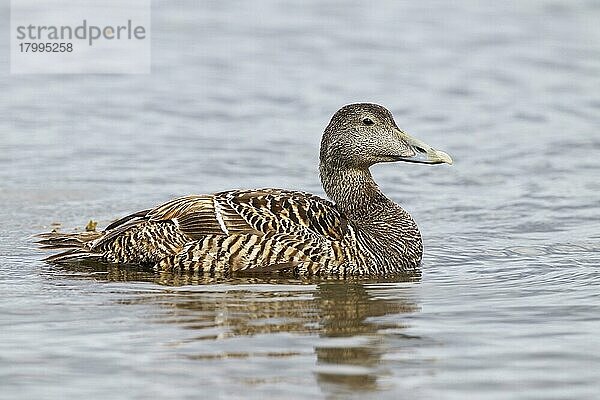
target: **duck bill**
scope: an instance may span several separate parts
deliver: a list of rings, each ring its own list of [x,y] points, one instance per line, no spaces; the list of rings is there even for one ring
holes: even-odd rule
[[[403,132],[401,135],[413,151],[415,155],[403,157],[399,157],[397,161],[401,161],[426,164],[439,164],[446,163],[452,165],[453,161],[449,154],[443,151],[437,150],[425,143]]]

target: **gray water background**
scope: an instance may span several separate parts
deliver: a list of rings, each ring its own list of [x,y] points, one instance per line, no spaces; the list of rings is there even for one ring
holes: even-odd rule
[[[2,57],[0,86],[0,399],[108,398],[413,399],[595,399],[600,391],[600,3],[594,1],[431,2],[209,1],[156,1],[153,6],[153,69],[151,75],[8,75],[8,56]],[[183,195],[231,188],[282,187],[322,193],[317,172],[317,150],[323,128],[341,104],[370,100],[390,107],[400,127],[454,157],[456,165],[430,167],[402,164],[377,166],[372,171],[383,190],[412,213],[423,233],[425,252],[421,278],[407,282],[308,282],[274,279],[215,281],[196,276],[160,274],[121,268],[61,268],[45,264],[29,236],[60,223],[64,229],[82,228],[91,217],[104,225],[119,216]],[[8,24],[9,5],[0,6],[0,18]],[[1,53],[8,55],[8,41],[3,39]]]

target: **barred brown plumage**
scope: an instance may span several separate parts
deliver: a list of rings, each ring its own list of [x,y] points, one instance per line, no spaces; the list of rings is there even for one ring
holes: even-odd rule
[[[143,265],[167,270],[192,270],[205,273],[227,273],[289,271],[304,275],[369,276],[408,272],[419,268],[422,256],[422,244],[419,230],[410,215],[380,191],[369,172],[369,167],[375,163],[401,161],[429,164],[452,163],[451,157],[400,131],[388,110],[376,104],[362,103],[345,106],[336,112],[324,132],[320,154],[320,174],[324,189],[333,202],[305,192],[276,189],[231,190],[212,194],[181,197],[154,208],[134,213],[111,223],[103,232],[67,233],[52,232],[40,235],[40,245],[45,248],[67,250],[46,259],[52,262],[61,262],[92,258],[104,262]]]

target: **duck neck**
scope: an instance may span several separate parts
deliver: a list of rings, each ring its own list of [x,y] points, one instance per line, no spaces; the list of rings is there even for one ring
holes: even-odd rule
[[[411,271],[419,266],[422,255],[422,246],[421,237],[416,224],[409,214],[398,205],[384,195],[374,181],[368,169],[332,169],[321,163],[320,169],[322,184],[327,195],[336,203],[336,207],[353,224],[359,249],[363,251],[372,262],[364,266],[364,273],[376,275]]]
[[[372,220],[381,217],[380,212],[383,207],[395,204],[383,194],[376,183],[373,179],[368,168],[333,168],[321,162],[320,169],[321,179],[325,193],[336,203],[336,207],[350,219],[359,220]]]

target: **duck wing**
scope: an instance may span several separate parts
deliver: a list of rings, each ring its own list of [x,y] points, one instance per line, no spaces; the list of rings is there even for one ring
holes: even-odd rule
[[[348,222],[332,203],[310,193],[266,188],[266,189],[226,191],[208,195],[196,195],[177,198],[153,209],[136,212],[114,222],[105,229],[103,236],[94,241],[90,250],[107,254],[109,260],[120,262],[157,262],[196,247],[196,259],[202,256],[200,249],[204,249],[208,256],[213,257],[222,250],[214,247],[226,248],[228,243],[239,242],[238,247],[254,241],[255,245],[268,243],[267,249],[277,248],[284,253],[284,241],[288,247],[296,247],[302,251],[294,252],[295,260],[277,259],[283,265],[292,265],[306,259],[319,262],[324,252],[330,255],[332,242],[341,241],[348,230]],[[237,262],[239,269],[246,269],[254,262],[270,260],[257,254],[251,257],[242,253]],[[269,261],[270,267],[275,266]]]
[[[153,209],[137,212],[115,221],[104,230],[108,233],[115,232],[144,221],[157,223],[166,222],[175,224],[181,232],[195,240],[207,235],[226,235],[248,233],[258,234],[273,233],[299,233],[307,231],[330,240],[342,240],[347,228],[347,221],[331,202],[310,193],[266,188],[268,189],[227,191],[208,195],[196,195],[177,198]]]

